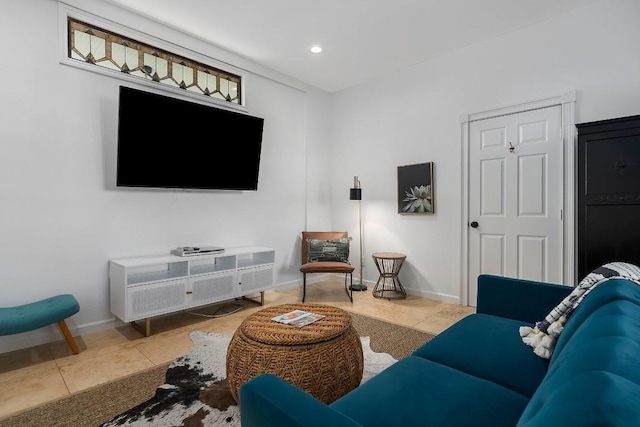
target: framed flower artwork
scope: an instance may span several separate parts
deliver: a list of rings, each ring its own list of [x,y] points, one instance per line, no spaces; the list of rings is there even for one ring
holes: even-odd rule
[[[434,206],[434,166],[432,161],[424,163],[401,166],[398,167],[397,177],[398,191],[398,214],[433,214],[435,211]]]

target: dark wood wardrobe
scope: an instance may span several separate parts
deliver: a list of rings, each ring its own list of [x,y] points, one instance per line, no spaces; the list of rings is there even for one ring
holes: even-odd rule
[[[594,269],[608,262],[622,261],[640,265],[640,116],[627,117],[577,124],[578,135],[577,170],[578,177],[577,190],[577,272],[576,283]]]

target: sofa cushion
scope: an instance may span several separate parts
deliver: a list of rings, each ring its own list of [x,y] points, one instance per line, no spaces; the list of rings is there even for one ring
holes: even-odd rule
[[[529,347],[522,342],[518,330],[522,322],[515,320],[484,314],[473,314],[462,319],[416,350],[413,355],[428,359],[498,384],[526,396],[531,397],[547,372],[549,361],[534,354]]]
[[[480,274],[477,279],[478,291],[476,312],[519,320],[525,323],[534,323],[542,319],[561,301],[572,292],[574,287],[506,277],[484,274]]]
[[[320,400],[272,374],[265,373],[253,378],[242,385],[239,391],[240,401],[241,423],[243,427],[249,426],[264,427],[362,427],[354,421],[337,411],[333,410]],[[194,417],[191,425],[202,425],[200,418]],[[221,422],[217,423],[213,422],[217,425],[225,425]]]
[[[575,330],[561,352],[556,355],[547,374],[524,413],[519,426],[537,425],[552,426],[578,425],[583,426],[614,426],[639,425],[640,415],[640,344],[640,311],[634,302],[620,300],[610,302],[592,312]]]
[[[565,427],[569,426],[592,427],[614,426],[619,427],[637,427],[640,422],[640,385],[623,377],[604,371],[589,371],[575,376],[560,384],[540,394],[536,394],[527,407],[516,427]]]
[[[515,426],[528,401],[524,396],[501,386],[429,360],[415,356],[407,356],[354,390],[331,404],[330,407],[344,414],[355,421],[366,426],[385,426],[434,425],[451,427],[460,426],[490,427]]]
[[[631,379],[640,385],[640,308],[635,304],[628,301],[621,300],[611,302],[600,308],[581,324],[560,354],[556,358],[545,379],[544,384],[550,381],[562,382],[571,377],[590,370],[602,370]]]
[[[592,313],[607,304],[613,301],[622,300],[628,301],[640,306],[640,286],[633,282],[623,279],[612,279],[600,285],[594,289],[589,294],[580,304],[565,324],[562,332],[559,336],[555,346],[554,352],[549,363],[553,365],[555,360],[559,355],[566,344],[577,330]]]

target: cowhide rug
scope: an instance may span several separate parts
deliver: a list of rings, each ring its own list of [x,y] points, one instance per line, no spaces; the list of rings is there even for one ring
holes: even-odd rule
[[[231,337],[219,334],[202,331],[196,331],[189,334],[195,346],[189,353],[174,360],[167,370],[166,383],[158,387],[153,398],[115,417],[101,426],[103,427],[130,426],[187,426],[191,427],[202,426],[240,426],[240,416],[239,409],[228,390],[226,380],[226,353]],[[370,337],[361,337],[364,355],[364,369],[362,383],[395,362],[393,357],[385,353],[375,353],[370,349]]]

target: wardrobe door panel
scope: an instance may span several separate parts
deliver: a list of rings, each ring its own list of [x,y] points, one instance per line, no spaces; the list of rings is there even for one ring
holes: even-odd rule
[[[640,264],[640,227],[637,223],[640,219],[640,205],[594,205],[586,207],[586,228],[583,241],[586,256],[584,269],[588,272],[608,262],[617,261],[629,262],[635,264]]]
[[[578,129],[577,208],[577,282],[594,269],[608,262],[622,261],[640,265],[640,116],[627,117],[580,124],[576,125]]]
[[[631,193],[636,194],[640,193],[640,142],[638,135],[627,137],[617,137],[606,139],[589,140],[585,143],[586,171],[586,195],[619,194]]]

